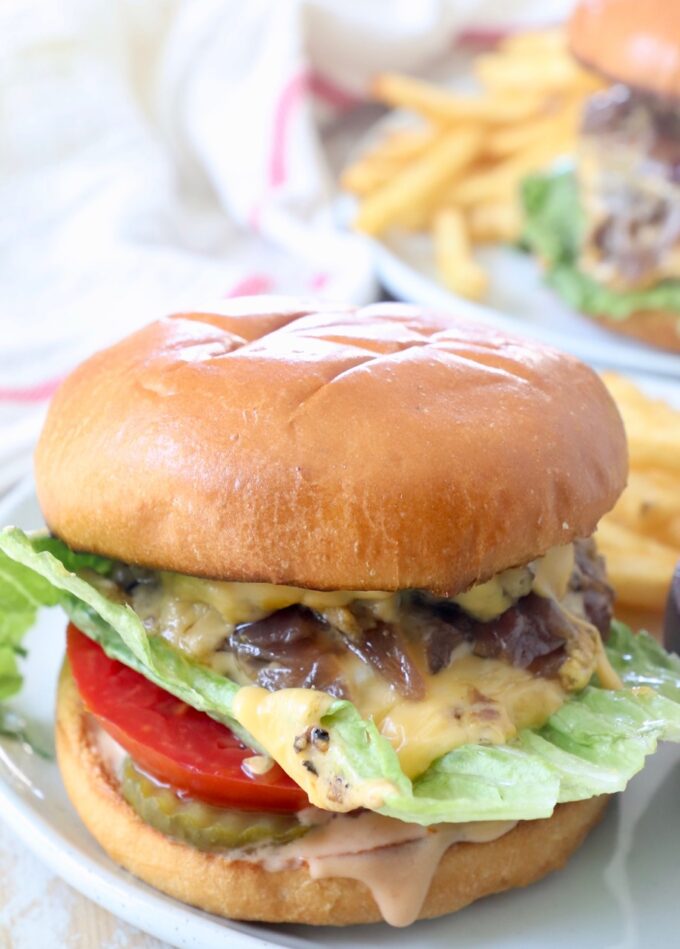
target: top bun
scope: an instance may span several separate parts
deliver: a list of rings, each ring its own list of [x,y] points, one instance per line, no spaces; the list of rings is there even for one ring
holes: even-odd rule
[[[572,53],[585,65],[615,81],[668,98],[680,98],[680,11],[675,0],[583,0],[573,12],[569,25],[569,40]]]
[[[68,377],[54,397],[36,454],[38,497],[49,527],[71,546],[142,565],[221,579],[286,583],[317,589],[389,590],[416,587],[452,595],[504,569],[527,562],[551,547],[590,534],[624,487],[627,466],[624,428],[614,403],[596,374],[572,357],[488,327],[390,302],[359,309],[259,297],[223,302],[204,312],[179,314],[154,323],[87,360]]]

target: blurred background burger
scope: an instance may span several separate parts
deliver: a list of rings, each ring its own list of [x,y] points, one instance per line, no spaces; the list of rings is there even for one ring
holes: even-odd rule
[[[550,283],[573,307],[604,321],[609,328],[680,353],[680,43],[680,13],[676,3],[656,0],[642,4],[633,0],[587,0],[577,7],[569,23],[570,51],[583,66],[602,77],[607,86],[587,100],[583,112],[574,168],[533,177],[524,182],[525,237],[546,267]]]

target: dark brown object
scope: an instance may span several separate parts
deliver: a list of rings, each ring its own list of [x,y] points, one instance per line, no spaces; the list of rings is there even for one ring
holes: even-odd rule
[[[664,644],[666,649],[680,654],[680,561],[674,572],[668,596],[664,620]]]
[[[237,627],[224,646],[234,652],[257,684],[271,690],[294,687],[319,689],[339,697],[348,697],[347,687],[342,677],[339,659],[345,651],[344,642],[327,625],[309,610],[301,606],[292,606],[271,614],[258,621]]]

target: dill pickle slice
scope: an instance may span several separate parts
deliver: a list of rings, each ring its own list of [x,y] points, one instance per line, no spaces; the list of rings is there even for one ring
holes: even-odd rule
[[[264,844],[283,844],[300,836],[310,829],[290,814],[253,812],[217,807],[193,799],[181,797],[170,788],[156,783],[136,767],[129,757],[123,762],[122,795],[141,819],[165,835],[189,844],[201,850],[214,851],[229,849],[245,849]]]

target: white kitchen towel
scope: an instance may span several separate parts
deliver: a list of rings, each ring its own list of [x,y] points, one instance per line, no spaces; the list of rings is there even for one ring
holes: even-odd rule
[[[376,293],[370,250],[362,238],[345,232],[338,220],[337,173],[349,150],[380,113],[366,102],[372,75],[385,68],[423,74],[454,61],[461,38],[560,20],[571,6],[570,0],[150,0],[3,0],[0,12],[0,492],[30,466],[30,452],[51,393],[65,373],[87,353],[160,314],[209,298],[261,292],[296,293],[364,303]]]

